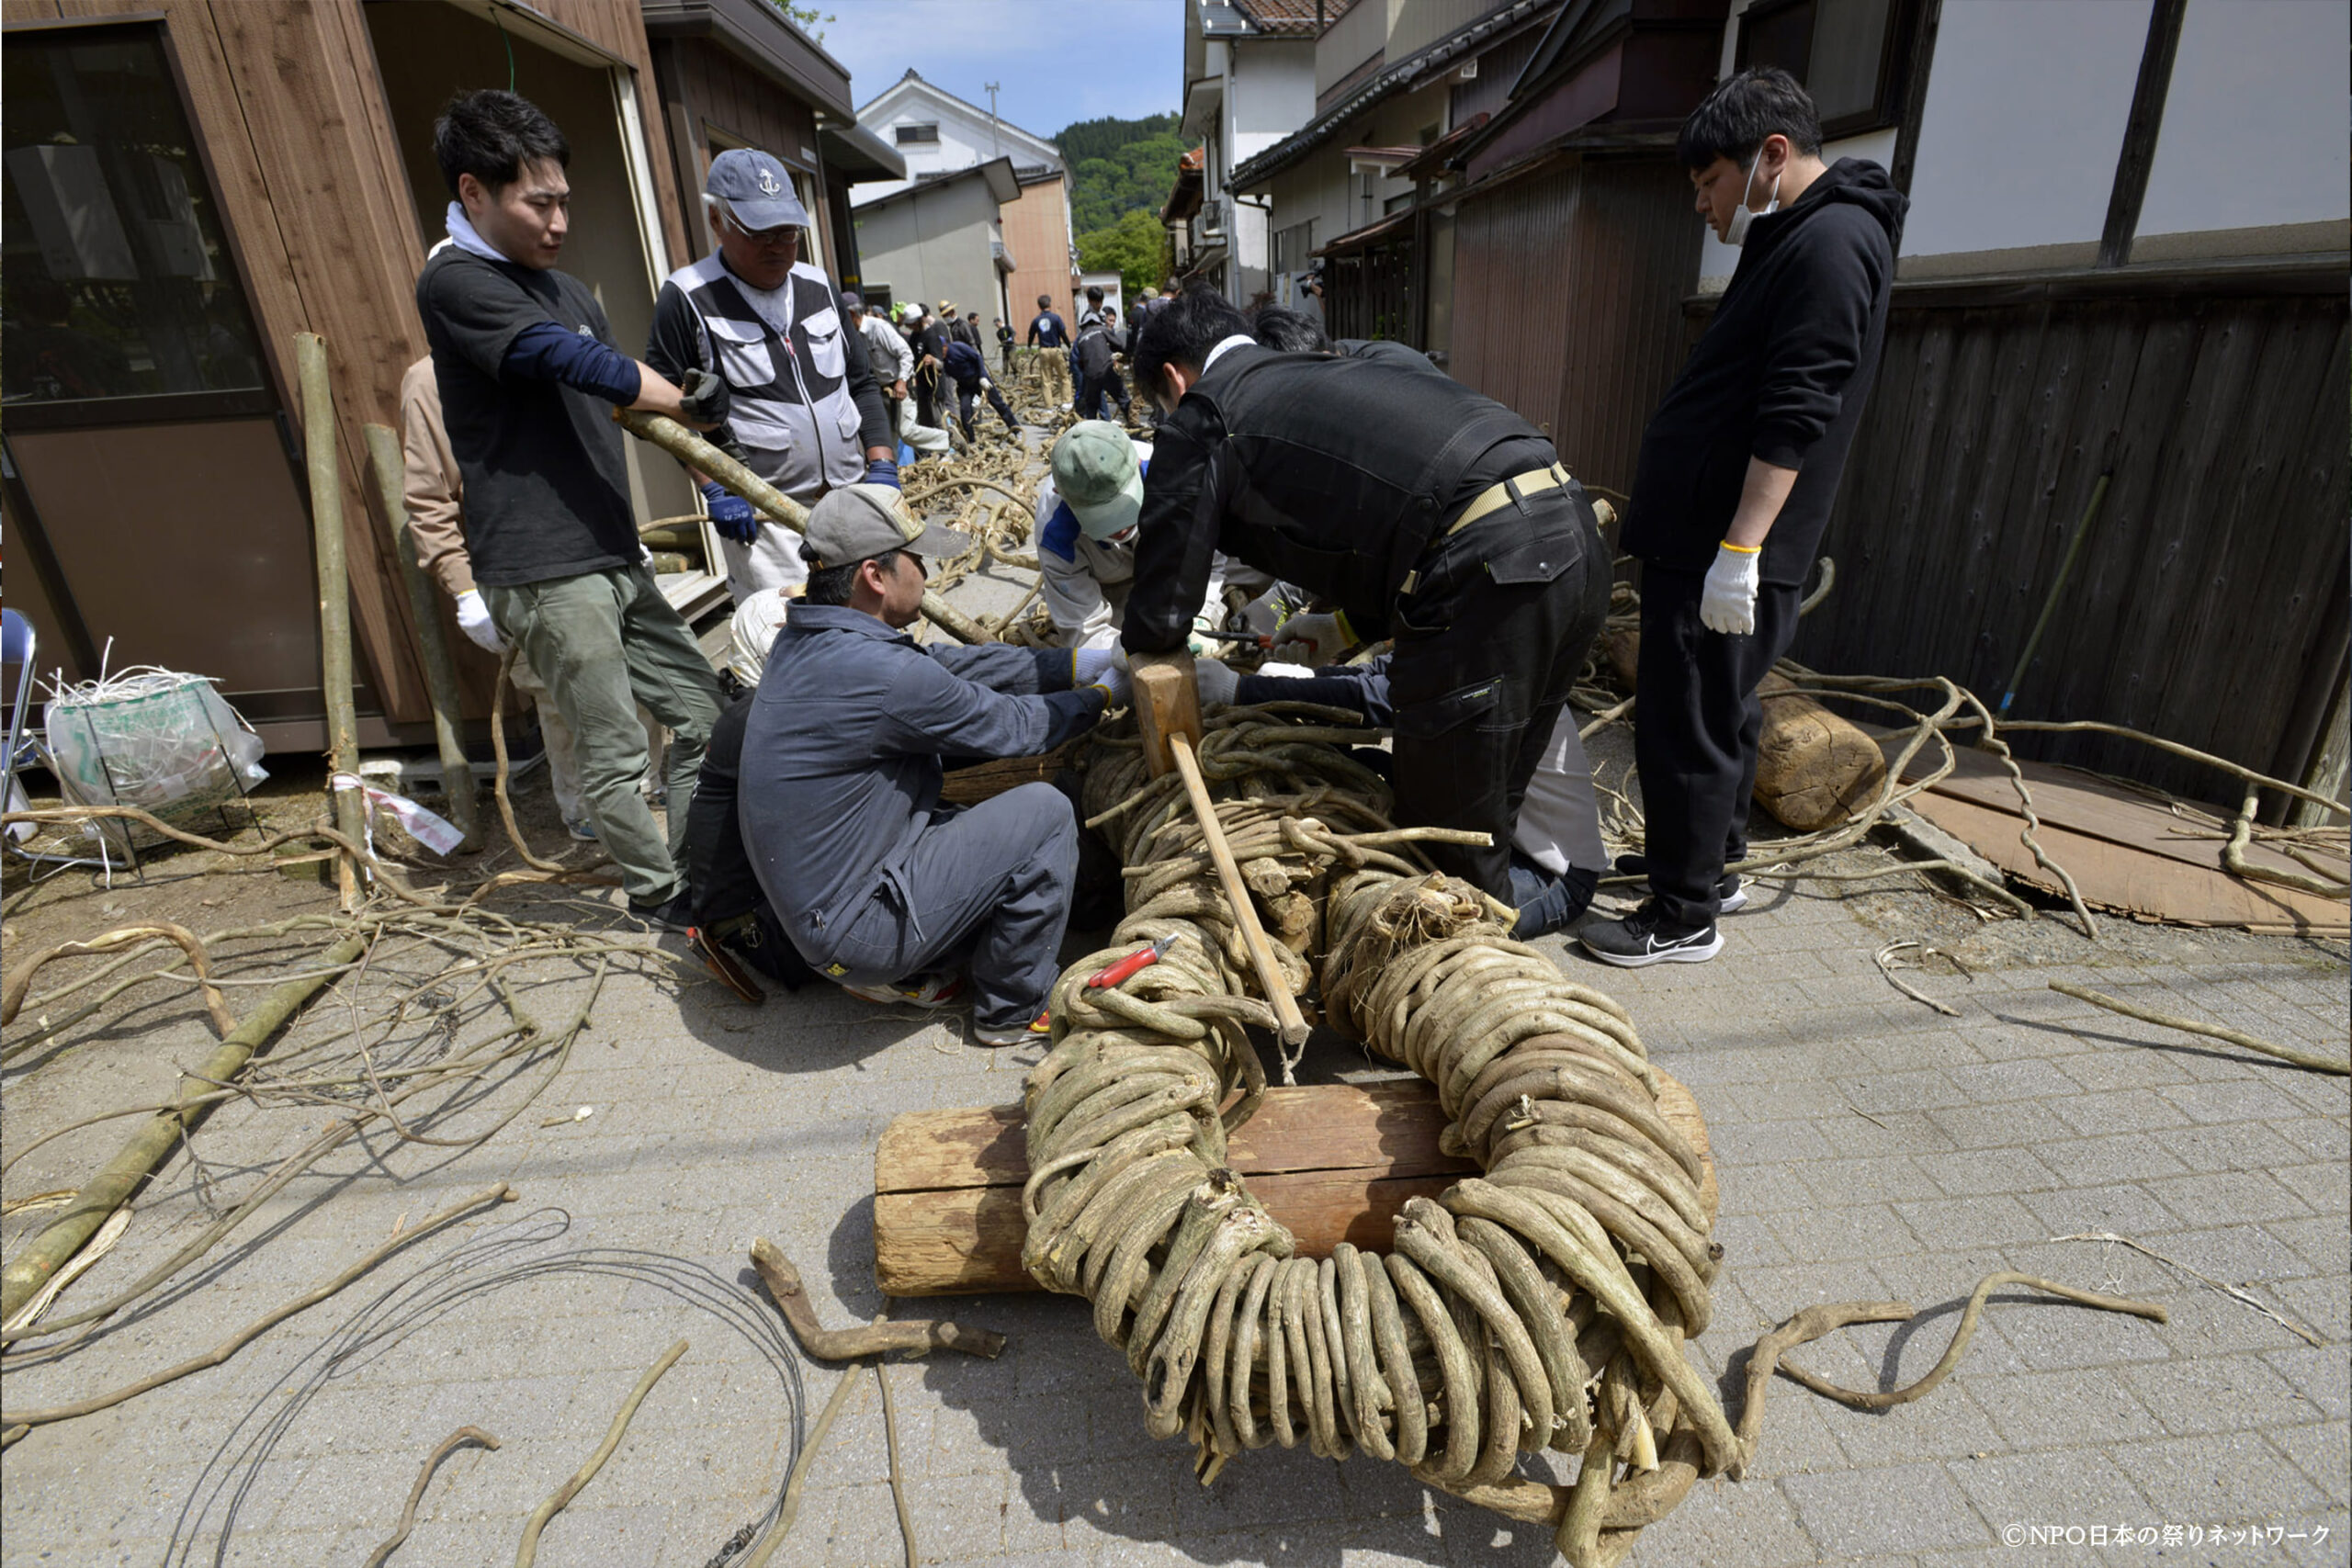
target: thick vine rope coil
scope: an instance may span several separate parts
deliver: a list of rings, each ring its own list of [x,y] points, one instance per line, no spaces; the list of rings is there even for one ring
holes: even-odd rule
[[[1640,1529],[1677,1505],[1698,1475],[1741,1471],[1743,1446],[1681,1342],[1706,1328],[1717,1259],[1699,1157],[1658,1111],[1657,1076],[1625,1010],[1510,936],[1497,905],[1408,858],[1425,831],[1393,828],[1387,785],[1345,750],[1352,716],[1300,705],[1212,711],[1198,752],[1224,828],[1297,992],[1318,983],[1322,1021],[1433,1083],[1451,1122],[1444,1140],[1487,1172],[1404,1208],[1386,1256],[1340,1244],[1329,1258],[1306,1259],[1225,1164],[1226,1136],[1255,1110],[1266,1078],[1243,1025],[1272,1023],[1179,783],[1148,779],[1134,741],[1106,738],[1088,770],[1086,808],[1122,852],[1130,912],[1107,947],[1066,971],[1049,999],[1053,1045],[1027,1080],[1026,1267],[1045,1287],[1090,1298],[1097,1329],[1143,1381],[1148,1430],[1191,1438],[1204,1484],[1234,1457],[1273,1442],[1342,1460],[1357,1450],[1406,1465],[1422,1482],[1548,1529],[1577,1568],[1618,1562]],[[1114,988],[1088,988],[1087,978],[1144,941],[1174,936],[1169,955]],[[1520,1456],[1545,1448],[1580,1461],[1566,1487],[1519,1475]]]

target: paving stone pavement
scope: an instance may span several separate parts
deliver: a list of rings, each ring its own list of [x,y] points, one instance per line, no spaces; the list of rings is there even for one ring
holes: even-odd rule
[[[1716,1322],[1694,1354],[1719,1379],[1760,1331],[1813,1302],[1896,1296],[1921,1307],[1915,1322],[1850,1330],[1794,1358],[1849,1386],[1895,1387],[1934,1364],[1976,1279],[2006,1268],[2163,1303],[2164,1325],[2002,1292],[1958,1371],[1926,1400],[1877,1416],[1852,1412],[1781,1381],[1770,1393],[1761,1455],[1744,1483],[1704,1483],[1635,1547],[1640,1565],[2340,1563],[2351,1559],[2347,1085],[2134,1023],[2047,990],[2060,977],[2341,1055],[2346,1045],[2346,968],[2309,944],[2236,945],[2211,964],[2132,964],[2083,944],[2080,961],[1921,980],[1961,1010],[1946,1019],[1893,991],[1870,959],[1883,940],[1836,897],[1779,893],[1728,921],[1720,960],[1630,974],[1560,961],[1629,1006],[1655,1057],[1692,1089],[1709,1123],[1722,1194]],[[424,1452],[459,1425],[483,1427],[503,1448],[460,1450],[439,1470],[397,1564],[503,1562],[528,1512],[582,1462],[639,1373],[675,1338],[692,1341],[601,1473],[546,1531],[541,1564],[702,1564],[775,1501],[797,1445],[842,1374],[860,1379],[812,1471],[783,1564],[895,1564],[902,1560],[874,1371],[842,1373],[791,1355],[744,1262],[762,1235],[797,1258],[828,1322],[862,1322],[886,1308],[873,1283],[871,1163],[877,1134],[900,1111],[1012,1101],[1034,1053],[971,1049],[956,1024],[900,1017],[820,988],[745,1008],[707,983],[676,992],[633,977],[609,982],[591,1030],[547,1094],[489,1145],[461,1155],[379,1145],[295,1183],[257,1219],[245,1245],[60,1364],[9,1368],[5,1402],[15,1409],[81,1396],[187,1358],[455,1197],[503,1179],[521,1201],[435,1237],[215,1369],[103,1415],[36,1430],[5,1455],[0,1562],[356,1564],[390,1532]],[[1036,1294],[899,1305],[1003,1329],[1012,1343],[995,1362],[948,1355],[891,1368],[900,1465],[922,1562],[964,1564],[1541,1564],[1554,1560],[1547,1539],[1420,1487],[1396,1466],[1264,1450],[1198,1488],[1183,1444],[1144,1436],[1137,1386],[1076,1301]],[[57,1310],[119,1288],[187,1238],[206,1211],[185,1159],[141,1201],[129,1237]],[[228,1108],[201,1139],[212,1179],[235,1190],[321,1119]],[[72,1184],[119,1135],[103,1129],[38,1149],[10,1179],[11,1194]],[[2320,1343],[2129,1247],[2052,1237],[2116,1231],[2246,1292]],[[4,1130],[12,1145],[64,1118],[13,1089]],[[1362,1054],[1326,1039],[1309,1055],[1309,1076],[1363,1076]],[[205,1038],[191,1015],[163,1032],[192,1061]],[[2115,1529],[2184,1532],[2120,1546]]]

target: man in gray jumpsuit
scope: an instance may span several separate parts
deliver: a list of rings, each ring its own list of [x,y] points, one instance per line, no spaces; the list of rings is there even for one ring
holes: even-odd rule
[[[810,570],[806,595],[791,604],[752,703],[742,750],[739,817],[756,875],[788,937],[815,970],[844,985],[865,987],[969,961],[978,1043],[1000,1046],[1044,1037],[1033,1030],[1056,976],[1078,863],[1078,827],[1069,800],[1048,784],[1027,784],[965,810],[939,807],[944,761],[1037,755],[1088,729],[1128,695],[1128,679],[1111,651],[919,646],[900,631],[920,614],[927,557],[952,557],[967,547],[958,534],[915,521],[892,488],[857,484],[829,492],[811,511],[803,552]]]

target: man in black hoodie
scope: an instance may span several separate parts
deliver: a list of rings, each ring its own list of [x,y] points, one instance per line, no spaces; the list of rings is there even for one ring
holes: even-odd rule
[[[1635,752],[1644,791],[1646,853],[1623,870],[1647,872],[1652,896],[1627,919],[1588,926],[1580,940],[1596,957],[1623,966],[1708,960],[1723,946],[1714,919],[1746,900],[1725,864],[1743,858],[1762,714],[1757,687],[1794,637],[1801,586],[1818,548],[1880,355],[1905,199],[1878,164],[1852,158],[1824,165],[1817,111],[1789,73],[1768,66],[1723,81],[1685,121],[1677,152],[1694,182],[1696,209],[1742,256],[1709,326],[1645,429],[1623,547],[1644,562]]]

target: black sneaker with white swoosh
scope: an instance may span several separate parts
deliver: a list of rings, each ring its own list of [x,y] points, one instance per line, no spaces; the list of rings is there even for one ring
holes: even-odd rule
[[[1713,921],[1693,929],[1670,922],[1655,904],[1645,904],[1622,920],[1593,922],[1579,933],[1579,942],[1593,956],[1605,963],[1621,967],[1641,967],[1661,963],[1700,963],[1713,958],[1723,948],[1723,940]]]

